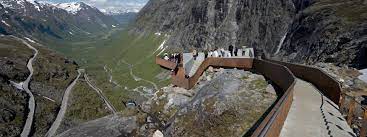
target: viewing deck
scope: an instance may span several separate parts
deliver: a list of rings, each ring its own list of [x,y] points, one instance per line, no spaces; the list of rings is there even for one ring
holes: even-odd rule
[[[172,77],[172,84],[183,88],[190,89],[195,86],[200,77],[209,66],[228,68],[235,68],[254,71],[263,75],[279,87],[278,92],[278,100],[271,109],[256,126],[254,131],[251,133],[253,137],[262,136],[270,137],[277,136],[287,137],[300,136],[325,136],[342,137],[355,136],[366,137],[367,133],[367,112],[366,108],[357,103],[352,97],[342,94],[340,83],[326,73],[317,68],[301,65],[269,60],[261,60],[250,58],[216,58],[210,57],[205,59],[198,68],[194,75],[190,76],[185,75],[185,69],[182,64],[176,65],[168,65],[169,63],[156,60],[157,64],[175,71]],[[359,133],[357,136],[349,126],[355,121],[356,114],[355,109],[358,105],[362,110],[363,116],[358,118],[362,126],[358,126]],[[351,98],[348,104],[345,98]],[[346,107],[347,113],[341,113]]]

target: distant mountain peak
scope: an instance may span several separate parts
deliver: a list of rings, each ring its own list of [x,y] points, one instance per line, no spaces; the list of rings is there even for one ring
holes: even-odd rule
[[[80,10],[85,9],[92,8],[92,7],[82,2],[72,2],[68,3],[60,3],[53,5],[59,8],[63,9],[69,12],[70,13],[75,14],[79,12]]]

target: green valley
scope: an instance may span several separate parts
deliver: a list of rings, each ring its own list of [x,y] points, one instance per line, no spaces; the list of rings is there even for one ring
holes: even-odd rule
[[[111,102],[118,110],[122,110],[124,107],[123,102],[125,101],[132,100],[139,103],[154,93],[155,89],[168,85],[170,73],[156,65],[154,58],[158,52],[154,53],[159,46],[161,45],[165,38],[164,36],[159,36],[152,34],[140,34],[128,32],[127,30],[116,30],[107,37],[91,38],[76,42],[72,40],[69,42],[57,43],[53,46],[49,47],[76,61],[82,68],[86,69],[86,72],[96,86],[99,87]]]

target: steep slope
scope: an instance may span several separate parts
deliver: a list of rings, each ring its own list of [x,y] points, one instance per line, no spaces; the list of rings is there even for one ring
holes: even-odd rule
[[[367,1],[353,1],[331,0],[314,0],[311,5],[300,12],[295,18],[290,28],[284,43],[279,54],[275,55],[275,58],[282,59],[288,61],[311,64],[318,62],[327,62],[334,63],[338,65],[348,65],[357,68],[367,68],[367,8]]]
[[[232,44],[237,47],[248,46],[271,51],[276,50],[273,45],[277,45],[288,28],[288,24],[291,23],[293,17],[296,10],[291,0],[264,0],[260,1],[256,0],[214,0],[210,1],[204,0],[150,0],[144,8],[140,11],[136,22],[135,31],[150,31],[167,33],[171,36],[166,45],[172,48],[189,50],[191,47],[206,49],[212,49],[216,47],[227,47]]]
[[[36,48],[40,52],[34,59],[32,65],[34,72],[30,80],[29,89],[32,93],[34,97],[36,106],[34,116],[31,127],[30,136],[44,136],[56,117],[61,103],[64,92],[71,82],[76,78],[78,65],[74,62],[32,41],[25,38],[24,41]],[[27,68],[27,61],[33,56],[34,52],[18,39],[10,36],[0,36],[0,136],[19,136],[23,129],[23,127],[29,111],[28,106],[29,95],[28,95],[23,91],[21,82],[28,78],[29,72]],[[71,106],[69,108],[72,113],[67,112],[67,117],[68,121],[72,121],[73,125],[81,123],[80,119],[87,120],[92,120],[98,118],[107,114],[104,108],[102,101],[97,98],[88,98],[91,97],[97,97],[96,93],[84,83],[78,83],[75,87],[74,87],[70,98],[72,98],[69,102]],[[71,124],[67,125],[63,125],[63,128],[70,128]],[[79,100],[85,100],[89,100],[84,102],[79,102]],[[89,107],[80,107],[87,105]],[[97,109],[99,113],[95,113]]]
[[[166,0],[150,0],[138,15],[134,31],[141,32],[161,32],[170,35],[170,39],[164,44],[171,49],[185,50],[187,51],[193,48],[206,49],[212,49],[216,47],[226,47],[233,45],[239,48],[243,46],[254,47],[258,55],[265,53],[266,57],[271,57],[275,59],[300,63],[304,63],[313,64],[317,62],[330,62],[339,65],[348,65],[357,68],[367,68],[366,57],[367,47],[367,18],[366,1],[319,0],[281,0],[271,1],[265,0],[261,1],[249,0],[214,0],[210,1],[200,0],[188,0],[184,1]]]

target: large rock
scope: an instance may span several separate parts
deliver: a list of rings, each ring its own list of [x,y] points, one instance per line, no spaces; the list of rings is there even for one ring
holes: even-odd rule
[[[253,125],[270,106],[276,100],[276,96],[272,94],[266,93],[267,83],[263,77],[259,75],[245,73],[243,70],[225,70],[224,72],[197,91],[197,93],[190,102],[189,102],[177,112],[171,120],[167,122],[168,128],[164,131],[165,135],[172,136],[240,136],[247,132]]]

